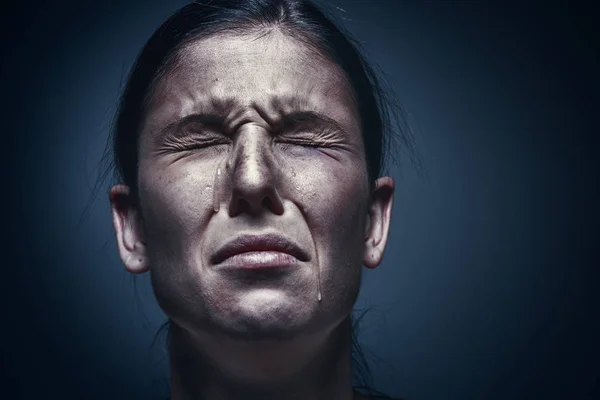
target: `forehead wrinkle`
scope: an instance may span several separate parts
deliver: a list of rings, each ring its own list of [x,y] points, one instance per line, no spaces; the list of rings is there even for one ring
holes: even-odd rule
[[[321,57],[315,61],[313,49],[307,49],[307,45],[282,33],[275,35],[271,33],[263,38],[250,40],[238,34],[225,38],[221,36],[196,40],[187,44],[180,51],[171,69],[158,83],[160,94],[154,97],[154,111],[146,114],[152,119],[168,123],[194,113],[218,114],[231,119],[231,115],[240,115],[254,109],[264,121],[271,123],[283,115],[298,111],[316,111],[337,118],[338,110],[334,107],[329,107],[333,98],[356,116],[353,91],[343,72],[336,64]],[[284,68],[273,68],[279,64],[283,64]],[[262,67],[261,73],[251,73]]]
[[[219,77],[226,77],[242,73],[241,79],[236,79],[246,87],[250,87],[248,77],[253,84],[260,83],[264,85],[265,74],[269,73],[270,77],[269,82],[271,89],[280,89],[283,83],[288,83],[291,70],[293,74],[304,75],[312,75],[313,82],[325,85],[334,81],[346,83],[345,74],[336,63],[329,60],[302,42],[284,33],[271,34],[257,40],[251,36],[235,34],[227,34],[215,37],[209,37],[195,40],[189,43],[181,50],[177,60],[178,68],[196,71],[196,80],[201,81],[217,82]],[[259,69],[262,74],[242,74],[249,71],[254,72]],[[272,68],[278,64],[284,64],[284,68]]]

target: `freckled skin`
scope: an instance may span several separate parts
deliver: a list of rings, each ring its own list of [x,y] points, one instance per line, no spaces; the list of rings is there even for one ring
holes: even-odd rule
[[[334,64],[317,57],[291,38],[277,33],[262,39],[239,36],[215,38],[194,42],[183,51],[177,66],[159,85],[151,103],[140,139],[139,187],[153,283],[159,303],[177,323],[192,330],[211,329],[243,337],[248,330],[263,335],[276,337],[330,329],[348,314],[358,294],[369,190],[360,124],[350,90],[341,72]],[[267,233],[280,233],[291,239],[310,254],[310,258],[283,279],[240,282],[210,267],[210,256],[233,236],[243,233]],[[225,118],[236,130],[230,134],[230,143],[186,151],[168,150],[161,129],[181,117],[198,112],[214,111],[214,103],[230,105]],[[274,121],[290,110],[319,112],[335,120],[344,131],[330,134],[336,146],[309,148],[272,142],[275,128],[263,116]],[[323,301],[317,301],[317,273],[321,278]],[[216,192],[220,210],[215,214],[212,201]],[[220,184],[215,187],[215,173],[221,164]],[[273,204],[273,197],[280,199],[282,213]]]

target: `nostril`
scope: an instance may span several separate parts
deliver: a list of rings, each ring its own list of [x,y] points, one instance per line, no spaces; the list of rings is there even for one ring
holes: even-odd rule
[[[252,213],[252,207],[251,203],[247,200],[243,198],[239,197],[241,198],[238,198],[233,206],[233,214]]]
[[[279,215],[283,214],[283,205],[281,200],[276,192],[275,192],[270,195],[264,197],[261,203],[261,207],[265,210],[269,210],[273,214]]]
[[[264,208],[272,210],[273,208],[273,203],[269,196],[266,196],[263,198],[262,205]]]
[[[255,193],[251,194],[238,191],[233,194],[229,211],[231,217],[244,213],[253,214],[259,214],[264,211],[279,215],[283,214],[283,204],[276,190],[274,190],[269,193]]]
[[[264,207],[272,212],[277,215],[280,215],[284,213],[284,209],[283,200],[281,199],[277,190],[274,190],[270,196],[266,196],[263,200]]]

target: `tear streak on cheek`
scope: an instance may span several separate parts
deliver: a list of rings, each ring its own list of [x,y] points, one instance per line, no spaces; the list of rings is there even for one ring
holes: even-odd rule
[[[313,236],[313,241],[315,250],[317,269],[317,299],[320,303],[322,299],[321,286],[321,278],[319,257],[318,252],[318,248],[316,247],[316,243],[314,243],[314,238]]]

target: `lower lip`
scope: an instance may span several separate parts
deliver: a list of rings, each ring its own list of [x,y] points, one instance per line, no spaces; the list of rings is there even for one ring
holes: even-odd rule
[[[250,270],[254,270],[273,269],[291,267],[297,264],[298,259],[287,253],[272,251],[254,251],[237,254],[228,258],[217,265],[220,268],[226,268]]]

